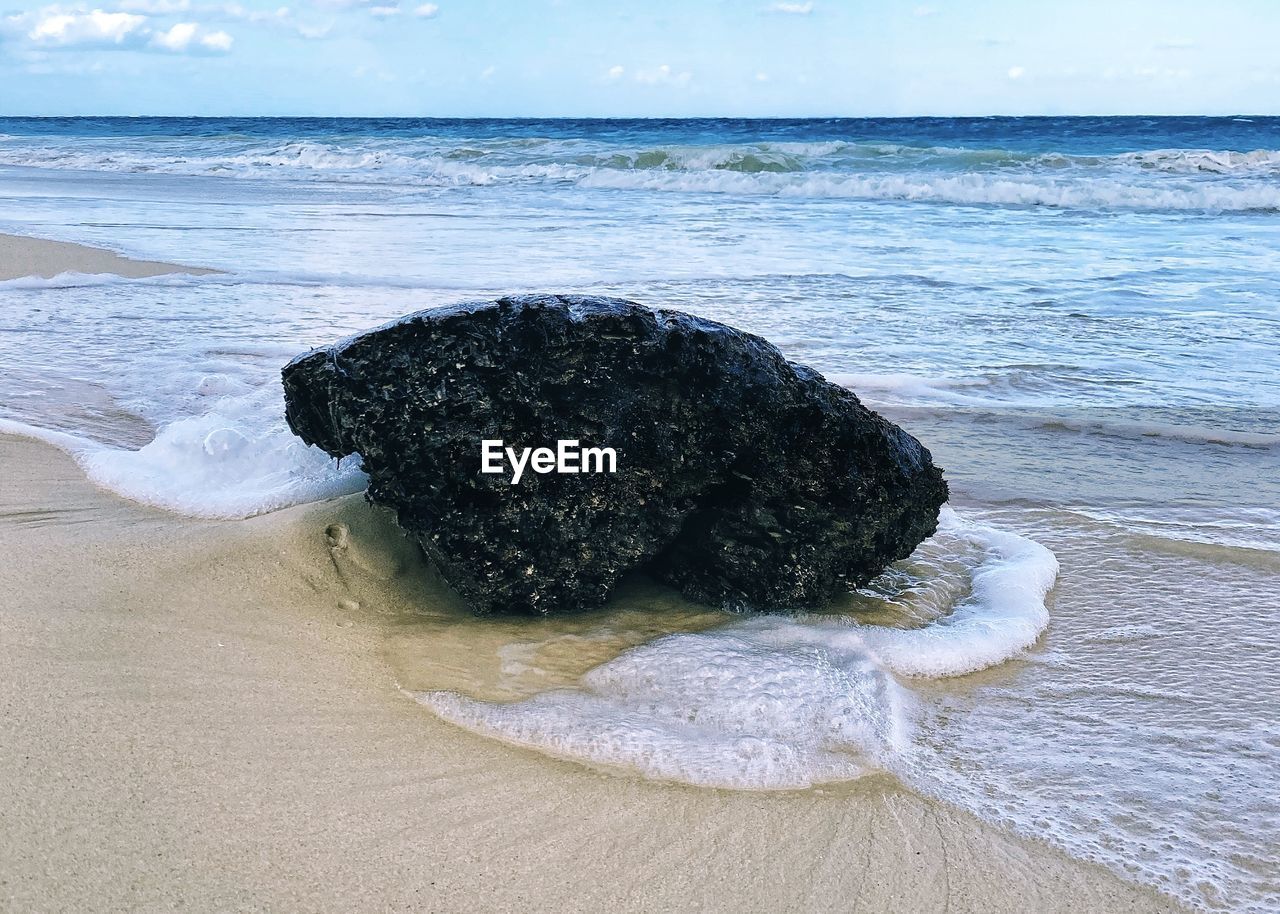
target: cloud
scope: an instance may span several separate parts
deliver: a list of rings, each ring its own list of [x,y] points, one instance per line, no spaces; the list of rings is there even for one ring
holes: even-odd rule
[[[917,18],[925,18],[933,16],[937,14],[939,10],[935,7],[929,6],[917,6],[913,11],[913,16]]]
[[[218,30],[201,36],[198,40],[201,46],[210,51],[216,53],[224,53],[229,52],[235,40],[229,34],[224,31]]]
[[[25,40],[31,53],[88,48],[179,53],[225,53],[231,49],[235,39],[225,31],[208,28],[194,21],[183,21],[166,28],[153,26],[151,17],[140,12],[54,5],[8,16],[0,22],[0,30]],[[167,12],[188,4],[189,0],[124,0],[134,9],[163,9]]]
[[[121,46],[140,37],[147,20],[145,16],[123,12],[108,12],[98,9],[86,12],[63,12],[53,7],[39,13],[27,36],[30,41],[40,46],[69,47],[86,45]]]
[[[1154,47],[1158,50],[1178,51],[1196,49],[1196,42],[1190,39],[1184,38],[1174,38],[1158,42]]]
[[[425,3],[415,8],[413,12],[416,17],[421,18],[433,18],[437,16],[439,12],[439,6],[433,3]]]
[[[309,22],[299,19],[289,7],[282,6],[274,10],[260,10],[248,9],[236,2],[222,4],[204,5],[191,8],[207,20],[245,22],[277,27],[290,31],[305,39],[317,39],[325,37],[332,31],[334,23]],[[128,2],[178,2],[185,3],[189,0],[128,0]]]
[[[401,10],[398,6],[384,5],[377,5],[369,8],[370,15],[376,18],[391,18],[401,15]]]
[[[624,75],[625,71],[624,67],[620,65],[616,65],[609,68],[604,77],[609,80],[618,80]]]
[[[810,0],[806,2],[776,2],[767,9],[767,12],[797,15],[808,15],[812,13],[814,9],[814,3]]]
[[[155,33],[151,40],[152,45],[171,51],[184,51],[195,38],[199,27],[197,23],[178,23],[170,28],[169,30]]]
[[[692,77],[690,72],[675,73],[669,65],[663,64],[655,69],[638,71],[635,75],[635,81],[650,85],[672,85],[683,86],[688,84]]]
[[[224,31],[208,31],[197,23],[191,22],[182,22],[174,25],[167,30],[157,31],[152,34],[150,44],[155,47],[172,52],[182,53],[192,51],[201,51],[209,53],[226,53],[231,49],[234,39]]]
[[[768,73],[762,71],[755,73],[755,80],[759,82],[768,82],[770,78]]]
[[[1010,80],[1019,80],[1024,76],[1026,72],[1024,67],[1020,66],[1013,66],[1007,71],[1007,75]]]
[[[184,12],[190,8],[190,0],[120,0],[116,5],[119,10],[148,15],[163,15]]]

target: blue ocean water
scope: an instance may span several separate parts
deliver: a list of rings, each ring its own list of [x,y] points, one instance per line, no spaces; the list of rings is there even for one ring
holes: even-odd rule
[[[361,487],[361,475],[301,446],[282,425],[278,368],[297,352],[426,306],[515,291],[600,292],[691,311],[758,333],[852,389],[924,440],[947,471],[957,509],[991,528],[1028,536],[1052,549],[1062,567],[1048,599],[1048,629],[1028,654],[978,675],[909,682],[881,663],[864,701],[895,695],[876,733],[895,733],[892,760],[876,759],[909,784],[1208,910],[1266,911],[1280,906],[1273,850],[1280,842],[1280,803],[1272,778],[1280,757],[1280,652],[1272,637],[1280,588],[1280,117],[721,120],[0,119],[0,230],[98,245],[137,257],[218,268],[220,275],[132,280],[80,275],[0,281],[0,417],[57,438],[104,487],[184,513],[239,516]],[[974,579],[1016,580],[1018,547],[959,525],[952,542],[900,572],[917,604],[923,594],[958,613]],[[664,746],[671,770],[696,783],[778,785],[821,779],[819,769],[743,773],[729,754],[673,736]],[[563,744],[576,729],[601,730],[581,714],[626,710],[627,695],[611,693],[603,706],[579,698],[540,718],[538,707],[454,715]],[[821,758],[821,771],[852,770],[793,721],[817,720],[847,671],[789,695],[792,710],[766,735],[787,758]],[[658,643],[626,663],[701,664],[703,645]],[[787,633],[748,631],[750,653],[789,638],[849,646],[822,627]],[[900,715],[915,727],[907,748],[898,745]],[[1042,597],[1020,598],[1038,620]]]

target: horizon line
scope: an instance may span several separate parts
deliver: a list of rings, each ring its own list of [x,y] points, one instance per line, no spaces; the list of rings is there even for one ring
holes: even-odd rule
[[[1173,114],[1139,113],[1133,114],[976,114],[862,115],[733,115],[715,114],[670,116],[658,115],[472,115],[280,114],[219,114],[215,115],[145,114],[0,114],[0,119],[51,120],[93,119],[250,120],[290,119],[367,120],[444,120],[467,121],[497,120],[510,121],[680,121],[721,120],[760,121],[861,120],[926,120],[1051,119],[1057,120],[1080,119],[1158,119],[1195,118],[1280,119],[1280,114],[1230,112],[1219,114],[1193,113]]]

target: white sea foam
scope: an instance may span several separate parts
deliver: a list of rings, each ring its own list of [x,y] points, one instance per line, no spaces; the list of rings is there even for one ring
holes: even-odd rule
[[[164,140],[141,146],[108,141],[76,148],[12,138],[0,144],[0,165],[79,170],[438,187],[570,182],[587,188],[927,202],[948,204],[1106,209],[1238,212],[1280,210],[1280,190],[1271,179],[1280,171],[1280,150],[1157,149],[1110,155],[832,141],[618,147],[568,140],[521,143],[491,140],[459,144],[458,140],[423,138],[230,142]]]
[[[492,280],[478,279],[474,281],[443,279],[433,276],[388,276],[384,274],[350,272],[332,273],[292,270],[286,271],[241,270],[235,272],[201,274],[175,273],[141,277],[129,277],[114,273],[82,273],[71,271],[60,273],[52,277],[26,276],[0,281],[0,290],[27,291],[93,288],[111,286],[177,287],[209,287],[271,286],[276,287],[328,287],[372,289],[419,289],[468,291],[493,288]]]
[[[810,644],[780,645],[749,630],[693,635],[673,635],[632,650],[587,674],[580,689],[548,692],[515,704],[488,704],[450,692],[419,693],[415,697],[445,719],[477,731],[561,757],[636,769],[651,777],[713,787],[783,789],[860,776],[874,759],[891,752],[902,743],[906,719],[901,688],[861,652],[817,651]]]
[[[208,378],[202,394],[215,399],[209,411],[163,424],[149,444],[135,450],[104,445],[84,437],[7,420],[0,420],[0,431],[42,439],[72,454],[92,482],[129,499],[195,517],[241,518],[292,505],[360,491],[367,484],[356,457],[340,465],[319,449],[307,446],[287,429],[282,416],[282,398],[278,387],[244,391],[244,384],[233,379]]]
[[[982,405],[992,402],[987,398],[968,393],[966,389],[980,389],[990,385],[987,380],[964,380],[923,376],[905,373],[848,373],[832,372],[823,375],[831,383],[846,387],[874,402],[896,405]]]
[[[726,788],[789,789],[857,777],[872,768],[892,768],[910,745],[911,697],[894,676],[955,676],[1000,663],[1033,645],[1049,620],[1043,598],[1055,579],[1058,564],[1049,550],[1016,534],[963,520],[945,507],[940,517],[939,548],[959,553],[978,552],[970,595],[941,618],[917,630],[832,621],[827,617],[758,616],[705,632],[669,635],[629,651],[587,673],[576,688],[553,690],[516,703],[489,703],[451,692],[418,692],[414,697],[442,717],[469,729],[568,759],[633,769],[651,777]]]
[[[998,173],[935,174],[924,172],[878,175],[817,172],[800,175],[748,174],[727,171],[693,172],[608,171],[598,169],[579,181],[586,187],[698,193],[721,193],[806,198],[835,198],[942,203],[965,205],[1034,206],[1061,208],[1212,211],[1280,211],[1280,189],[1271,183],[1232,184],[1195,182],[1135,182],[1100,175],[1064,176],[1057,175],[1009,176]]]
[[[1280,171],[1280,151],[1259,149],[1247,152],[1230,151],[1169,149],[1162,149],[1123,154],[1115,157],[1115,161],[1144,168],[1179,173],[1209,173],[1224,174],[1251,172],[1265,174]]]
[[[863,626],[860,635],[879,663],[903,675],[932,677],[960,675],[993,666],[1034,645],[1050,621],[1044,598],[1055,582],[1060,566],[1050,550],[1034,541],[1008,531],[963,521],[945,507],[940,518],[940,531],[978,545],[986,551],[986,560],[972,572],[972,594],[938,622],[918,629],[901,630]]]

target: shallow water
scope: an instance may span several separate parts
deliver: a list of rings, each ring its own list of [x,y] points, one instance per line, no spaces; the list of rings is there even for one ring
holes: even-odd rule
[[[970,120],[755,122],[0,121],[0,227],[227,270],[226,275],[129,281],[79,276],[0,283],[0,428],[35,429],[75,453],[92,479],[127,496],[193,515],[240,516],[363,486],[357,463],[336,464],[293,439],[282,424],[278,368],[295,353],[425,306],[519,290],[602,292],[696,312],[759,333],[858,393],[927,443],[952,482],[954,512],[941,534],[865,590],[800,618],[729,618],[635,581],[602,613],[535,623],[432,610],[399,630],[392,646],[404,688],[456,723],[587,763],[709,786],[790,789],[887,770],[908,785],[1210,910],[1268,911],[1280,907],[1280,816],[1276,622],[1280,568],[1280,119],[999,119]]]

